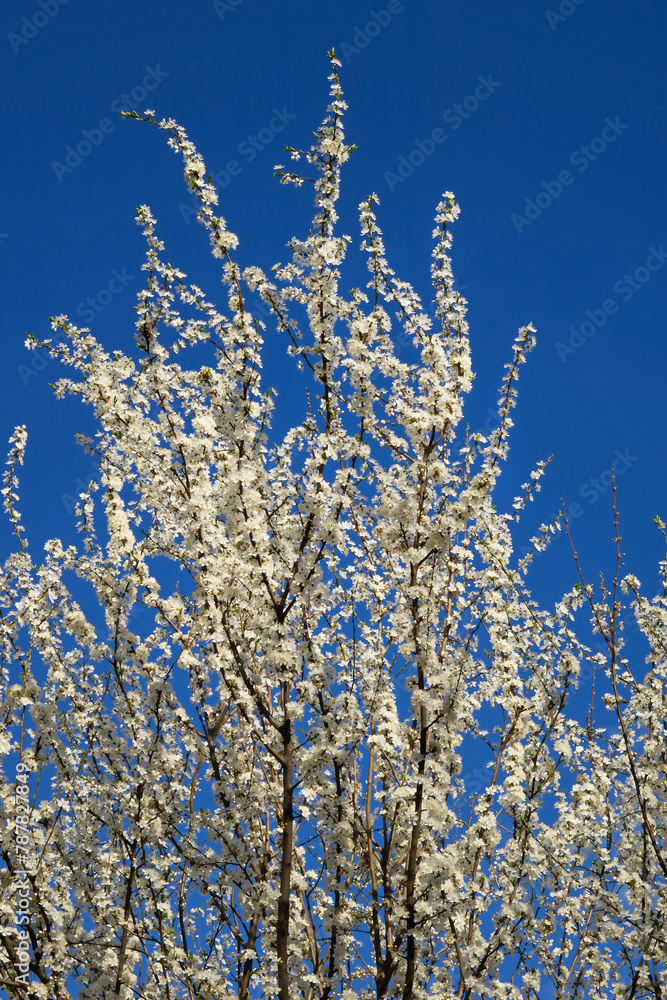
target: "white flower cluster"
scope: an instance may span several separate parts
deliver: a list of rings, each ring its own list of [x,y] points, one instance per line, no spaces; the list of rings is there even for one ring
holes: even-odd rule
[[[331,53],[331,103],[310,151],[290,150],[314,170],[315,213],[308,237],[291,240],[289,263],[241,269],[202,158],[175,121],[156,121],[180,156],[221,271],[225,304],[219,311],[182,271],[164,262],[151,210],[143,205],[136,216],[147,240],[146,287],[138,301],[135,357],[107,353],[91,334],[58,315],[51,324],[65,339],[50,350],[73,371],[55,387],[92,406],[99,431],[83,443],[99,462],[99,474],[79,502],[81,550],[52,539],[38,562],[29,553],[19,518],[16,468],[24,460],[25,427],[13,435],[2,497],[20,545],[0,574],[0,706],[5,777],[17,750],[39,781],[30,802],[36,868],[30,874],[31,982],[27,996],[82,1000],[187,998],[337,1000],[377,997],[409,1000],[658,997],[664,989],[667,948],[666,838],[667,598],[643,599],[634,576],[623,582],[648,645],[647,663],[635,670],[621,656],[620,587],[597,603],[583,580],[549,610],[536,605],[513,555],[511,529],[545,469],[541,462],[508,513],[497,512],[492,497],[506,454],[519,370],[534,342],[532,325],[520,330],[500,390],[497,428],[486,441],[463,430],[463,401],[473,382],[464,300],[456,290],[449,253],[458,207],[448,191],[437,206],[431,272],[436,318],[387,262],[373,194],[360,205],[361,245],[370,277],[365,288],[342,295],[339,275],[350,241],[336,227],[341,167],[347,160],[338,59]],[[306,417],[280,439],[270,430],[276,394],[262,385],[263,325],[251,313],[249,294],[261,296],[309,397]],[[6,780],[0,794],[3,815],[0,980],[16,993],[12,920],[16,894],[11,839],[13,796]],[[573,634],[574,614],[586,603],[610,653],[593,655]],[[599,674],[587,718],[572,698],[586,664]],[[413,339],[412,360],[399,360],[390,333],[397,327]],[[282,182],[301,185],[308,179],[277,167]]]

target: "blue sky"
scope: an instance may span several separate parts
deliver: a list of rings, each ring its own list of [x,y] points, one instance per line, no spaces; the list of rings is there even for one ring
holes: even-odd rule
[[[582,561],[591,579],[613,567],[613,526],[608,469],[615,463],[625,560],[651,594],[658,588],[657,561],[664,556],[653,516],[667,518],[666,341],[667,236],[665,62],[667,8],[605,0],[516,0],[510,5],[484,0],[384,0],[319,4],[302,0],[201,0],[185,5],[171,0],[86,4],[80,0],[7,0],[0,12],[4,106],[5,172],[0,213],[0,256],[5,293],[0,438],[5,442],[18,422],[29,426],[28,456],[21,473],[22,510],[37,551],[48,536],[75,540],[71,501],[92,469],[72,437],[90,421],[74,400],[56,401],[48,384],[60,374],[53,361],[44,367],[24,348],[25,331],[48,337],[47,316],[62,313],[93,330],[107,348],[130,349],[145,246],[133,214],[141,202],[152,206],[167,258],[215,299],[218,277],[205,232],[194,220],[180,160],[167,148],[164,132],[117,116],[123,105],[177,119],[200,149],[220,188],[221,211],[241,240],[240,259],[266,267],[287,257],[285,241],[308,232],[312,193],[280,186],[272,173],[285,145],[307,147],[327,105],[327,50],[333,46],[341,59],[348,141],[358,144],[343,179],[340,226],[353,237],[348,286],[365,281],[358,253],[357,204],[372,190],[381,197],[378,215],[394,269],[428,298],[433,211],[442,191],[453,190],[463,210],[454,232],[454,271],[468,301],[475,382],[466,413],[470,427],[491,429],[500,379],[519,325],[534,322],[539,343],[522,371],[510,458],[499,500],[514,497],[538,460],[553,456],[541,493],[517,533],[517,548],[566,501]],[[567,540],[561,536],[534,564],[533,584],[536,595],[551,598],[576,580]],[[274,343],[264,377],[282,389],[282,423],[289,424],[291,391]],[[12,546],[8,525],[0,551]]]

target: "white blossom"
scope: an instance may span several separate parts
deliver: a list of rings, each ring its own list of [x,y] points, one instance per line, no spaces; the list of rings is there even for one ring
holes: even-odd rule
[[[450,255],[458,205],[447,191],[436,208],[431,274],[435,312],[389,267],[374,193],[358,206],[368,284],[343,295],[339,275],[352,241],[336,227],[341,168],[354,148],[345,144],[339,62],[331,52],[330,104],[310,150],[288,150],[315,178],[275,169],[283,184],[314,180],[315,212],[309,233],[290,240],[288,263],[242,269],[202,158],[177,122],[127,113],[167,131],[221,267],[221,305],[164,260],[155,218],[145,204],[136,213],[148,245],[133,356],[112,352],[61,314],[50,323],[64,338],[48,348],[69,370],[55,392],[78,395],[95,413],[97,433],[81,441],[100,467],[78,504],[79,548],[51,539],[37,559],[28,550],[18,510],[17,466],[31,461],[24,426],[13,432],[3,487],[4,506],[17,541],[0,574],[3,864],[0,976],[9,991],[51,1000],[126,998],[394,998],[435,1000],[659,996],[667,959],[665,762],[667,598],[645,599],[633,574],[614,587],[616,605],[582,579],[550,608],[539,607],[526,583],[531,554],[518,564],[510,534],[546,469],[540,461],[508,512],[496,511],[492,495],[506,459],[519,371],[535,341],[532,324],[519,330],[499,389],[497,429],[471,441],[464,427],[464,401],[473,381],[465,302],[456,288]],[[14,916],[17,898],[15,765],[19,748],[29,787],[31,992],[16,984]],[[306,416],[281,437],[272,428],[277,399],[263,371],[264,331],[274,324],[297,386],[310,389]],[[649,649],[641,667],[623,658],[620,619],[625,593]],[[573,629],[584,604],[608,653],[591,653]],[[597,678],[587,718],[579,701],[592,664]],[[251,295],[259,296],[272,322],[255,323]],[[399,359],[393,337],[406,333],[415,351]],[[546,524],[532,542],[540,552],[559,525]]]

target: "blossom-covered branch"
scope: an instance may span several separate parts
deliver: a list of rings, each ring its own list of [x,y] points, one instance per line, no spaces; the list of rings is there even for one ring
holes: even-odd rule
[[[311,184],[316,206],[309,232],[290,241],[287,263],[242,268],[200,153],[175,121],[127,113],[168,133],[221,269],[221,306],[168,262],[149,206],[136,213],[148,245],[133,352],[107,351],[91,332],[58,315],[51,322],[60,339],[41,342],[67,369],[55,392],[76,395],[94,411],[98,431],[81,441],[100,467],[78,505],[79,546],[51,540],[38,560],[29,551],[17,509],[17,466],[31,458],[23,426],[12,437],[2,496],[19,548],[5,561],[0,579],[0,742],[4,759],[0,979],[7,995],[56,1000],[163,999],[404,1000],[660,997],[666,960],[665,777],[667,598],[646,599],[619,559],[612,591],[596,598],[584,577],[551,608],[539,607],[527,587],[530,558],[517,562],[511,532],[537,490],[546,462],[530,473],[510,511],[497,511],[493,492],[505,466],[519,371],[535,341],[531,324],[518,331],[498,396],[498,427],[487,440],[469,435],[462,415],[472,376],[465,299],[457,292],[450,255],[458,205],[446,191],[436,208],[431,265],[433,311],[388,262],[374,193],[358,206],[367,284],[343,295],[339,276],[352,240],[337,229],[341,171],[354,147],[346,144],[339,62],[331,52],[330,106],[309,150],[288,150],[314,177],[275,167],[282,183]],[[266,337],[279,338],[306,414],[282,436],[271,423],[281,400],[261,368]],[[29,810],[33,865],[19,883],[12,833],[16,805],[10,776],[18,748],[34,780]],[[624,655],[619,613],[626,593],[647,644],[647,663],[633,667]],[[29,898],[29,986],[17,971],[16,900],[25,885]],[[586,605],[609,654],[593,654],[575,632],[573,618]],[[598,689],[586,720],[573,698],[585,662],[595,664]],[[272,322],[253,316],[253,297],[260,297]],[[399,358],[395,335],[408,337],[413,349]]]

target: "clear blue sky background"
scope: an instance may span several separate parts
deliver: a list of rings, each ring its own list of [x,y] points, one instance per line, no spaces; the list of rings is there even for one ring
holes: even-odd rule
[[[1,12],[4,167],[0,215],[0,255],[4,297],[0,439],[6,441],[16,423],[29,426],[28,458],[21,474],[23,516],[37,549],[52,535],[75,539],[70,499],[90,475],[90,463],[72,439],[74,430],[89,428],[89,414],[74,401],[56,402],[48,384],[60,375],[54,362],[38,372],[24,344],[25,331],[48,337],[47,316],[62,313],[93,330],[107,348],[130,349],[145,246],[133,214],[141,202],[152,206],[168,258],[215,299],[218,268],[210,259],[205,231],[192,219],[180,161],[167,147],[164,132],[116,115],[123,102],[181,122],[221,182],[221,211],[241,240],[240,259],[267,267],[287,257],[286,240],[307,233],[312,191],[281,187],[272,175],[273,164],[286,162],[283,145],[307,146],[327,104],[327,50],[334,45],[342,61],[341,79],[349,106],[346,137],[358,147],[343,178],[341,224],[354,238],[348,285],[366,280],[358,256],[357,204],[372,190],[380,195],[379,217],[394,268],[428,297],[433,211],[442,191],[453,189],[462,207],[454,242],[454,272],[469,301],[473,362],[478,375],[466,414],[471,428],[481,428],[496,403],[497,390],[518,326],[533,321],[539,344],[520,374],[518,411],[502,498],[512,498],[538,460],[554,455],[543,490],[516,536],[519,549],[541,522],[555,515],[562,497],[580,513],[573,523],[578,548],[591,578],[613,566],[611,499],[595,483],[620,453],[627,457],[617,484],[626,562],[652,594],[657,589],[661,539],[651,519],[658,513],[667,519],[666,369],[667,205],[665,174],[667,113],[665,109],[667,10],[659,4],[631,5],[614,0],[513,1],[479,0],[314,3],[303,0],[160,1],[6,0]],[[550,598],[576,579],[566,539],[562,537],[534,564],[534,590]],[[282,390],[281,427],[289,422],[290,386],[273,340],[265,376]],[[67,149],[83,142],[81,162]],[[8,526],[0,550],[11,551]]]

